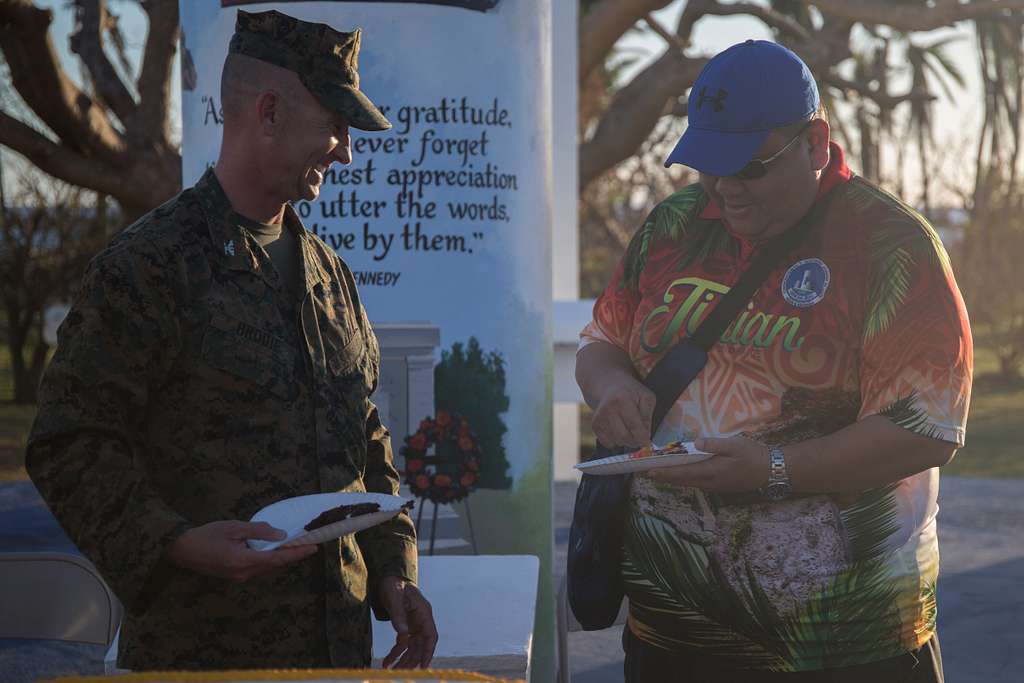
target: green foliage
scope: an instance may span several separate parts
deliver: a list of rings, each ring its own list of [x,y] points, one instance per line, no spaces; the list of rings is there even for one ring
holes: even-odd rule
[[[880,559],[854,562],[832,578],[791,614],[782,614],[758,582],[756,574],[748,564],[744,584],[738,591],[723,585],[716,559],[702,546],[684,542],[674,527],[661,519],[634,514],[630,516],[624,578],[647,596],[638,602],[661,604],[662,610],[641,609],[641,620],[666,647],[672,647],[671,637],[684,622],[686,641],[716,655],[740,658],[749,666],[767,666],[775,670],[842,667],[851,664],[844,644],[854,642],[887,646],[900,629],[894,600],[899,590],[886,563]],[[875,504],[860,508],[857,514],[887,520],[891,491],[872,499]],[[890,533],[889,523],[866,524],[872,538],[863,540],[864,545],[874,545]],[[844,614],[843,622],[836,622],[834,614]]]
[[[885,416],[895,424],[908,430],[932,438],[941,438],[935,427],[928,424],[928,415],[920,408],[916,404],[918,396],[915,391],[895,401],[879,411],[881,415]]]
[[[921,230],[908,229],[906,221],[902,218],[883,223],[874,229],[869,239],[869,254],[871,273],[869,298],[870,306],[864,332],[864,342],[885,331],[894,319],[910,290],[912,273],[917,264],[928,264],[920,267],[937,268],[948,274],[951,268],[947,254],[934,230],[918,212],[892,195],[862,183],[850,183],[850,196],[855,206],[867,206],[874,202],[881,202],[916,222]]]
[[[841,514],[850,545],[851,557],[856,560],[866,560],[875,558],[883,552],[886,542],[891,535],[899,530],[898,511],[895,497],[893,493],[897,487],[897,483],[866,492],[851,506],[842,510]]]
[[[647,263],[649,251],[653,243],[662,240],[678,242],[688,236],[688,229],[710,200],[699,184],[693,184],[673,194],[656,206],[642,226],[633,237],[627,250],[623,285],[633,288],[638,286],[640,275]]]
[[[506,393],[505,363],[501,354],[496,352],[484,353],[475,337],[471,337],[466,346],[459,342],[454,343],[450,351],[442,351],[442,360],[435,368],[435,392],[437,409],[460,414],[465,418],[478,437],[482,454],[479,488],[508,489],[513,481],[506,475],[509,465],[502,437],[508,430],[500,415],[509,409],[509,399]]]
[[[910,272],[914,263],[910,254],[903,248],[897,248],[888,252],[881,252],[879,260],[880,266],[872,282],[870,301],[871,305],[864,331],[864,337],[866,341],[885,331],[895,318],[897,311],[903,304],[910,288]],[[872,238],[872,252],[876,243],[885,241]]]

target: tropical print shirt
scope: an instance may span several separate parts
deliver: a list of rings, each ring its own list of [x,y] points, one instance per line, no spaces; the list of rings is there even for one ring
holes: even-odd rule
[[[945,251],[935,232],[919,214],[887,193],[850,173],[836,144],[820,188],[831,195],[827,206],[796,250],[768,278],[710,352],[706,367],[677,400],[656,436],[656,443],[740,434],[779,447],[831,434],[867,416],[880,415],[915,433],[962,445],[971,385],[972,343],[966,312]],[[935,629],[938,562],[936,527],[938,469],[931,469],[879,489],[850,494],[798,495],[774,504],[756,494],[724,495],[634,477],[622,568],[630,604],[629,628],[648,644],[675,651],[693,648],[742,668],[787,671],[814,670],[860,664],[895,656],[925,644]],[[699,184],[675,192],[655,209],[634,238],[581,335],[581,347],[597,341],[613,344],[627,353],[642,378],[677,340],[693,331],[749,264],[758,249],[732,233]]]

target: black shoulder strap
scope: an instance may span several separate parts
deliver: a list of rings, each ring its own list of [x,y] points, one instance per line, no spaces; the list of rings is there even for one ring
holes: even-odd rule
[[[823,213],[833,192],[829,192],[817,200],[813,206],[795,226],[768,242],[758,256],[705,319],[692,336],[681,339],[661,358],[644,379],[644,384],[655,393],[656,403],[652,423],[652,438],[662,420],[683,391],[703,368],[707,358],[706,354],[772,271],[804,238],[812,225]]]

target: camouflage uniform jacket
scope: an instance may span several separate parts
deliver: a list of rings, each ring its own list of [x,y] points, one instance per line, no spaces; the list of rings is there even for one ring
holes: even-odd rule
[[[73,542],[94,562],[126,608],[120,639],[120,666],[136,669],[256,667],[367,666],[371,657],[369,598],[379,577],[400,576],[416,581],[415,529],[408,516],[320,547],[322,551],[273,575],[238,584],[178,569],[161,557],[168,544],[186,529],[218,520],[248,520],[259,508],[287,497],[331,491],[397,492],[399,479],[393,463],[389,436],[369,398],[378,381],[379,349],[347,266],[316,237],[305,231],[291,207],[286,208],[285,228],[297,233],[303,274],[299,294],[289,294],[265,252],[241,225],[211,170],[197,184],[132,225],[92,262],[60,333],[57,351],[43,379],[38,415],[29,438],[26,469]]]

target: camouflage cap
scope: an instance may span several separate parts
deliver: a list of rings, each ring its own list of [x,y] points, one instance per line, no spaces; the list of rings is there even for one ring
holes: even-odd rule
[[[361,30],[357,29],[350,33],[340,32],[325,24],[302,21],[274,10],[257,13],[250,13],[238,10],[235,31],[229,45],[229,54],[240,54],[255,58],[295,72],[306,87],[325,107],[342,115],[350,126],[364,130],[375,131],[390,129],[391,124],[366,95],[359,91],[358,56],[361,40]]]

